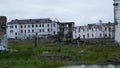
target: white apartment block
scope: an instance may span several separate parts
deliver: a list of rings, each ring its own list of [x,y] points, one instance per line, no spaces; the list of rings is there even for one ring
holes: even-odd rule
[[[79,37],[81,39],[89,39],[102,38],[113,38],[113,25],[115,24],[108,22],[110,23],[103,23],[93,24],[89,24],[85,26],[77,26],[74,28],[73,35],[74,40],[75,39]]]
[[[57,32],[61,31],[57,28],[59,28],[59,22],[55,21],[50,20],[52,19],[46,18],[44,19],[31,19],[19,20],[15,19],[17,20],[13,20],[7,23],[8,29],[7,27],[7,32],[8,38],[19,39],[17,38],[22,39],[33,38],[36,34],[37,32],[38,37],[43,37],[44,36],[45,37],[51,35],[55,35],[59,33]]]

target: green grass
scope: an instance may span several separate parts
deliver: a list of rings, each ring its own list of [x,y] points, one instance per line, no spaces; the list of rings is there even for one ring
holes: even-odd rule
[[[17,52],[11,52],[13,51],[7,52],[0,52],[0,68],[57,68],[59,66],[69,65],[86,64],[99,64],[104,63],[107,59],[112,58],[120,58],[120,47],[114,46],[108,45],[110,46],[100,46],[86,45],[84,44],[79,47],[76,46],[78,45],[64,45],[60,44],[52,43],[52,41],[46,40],[40,40],[37,48],[34,47],[34,41],[32,40],[17,40],[15,41],[9,41],[9,49],[17,50]],[[71,58],[59,58],[61,57],[55,58],[46,58],[42,57],[41,59],[41,56],[62,56],[60,55],[64,56],[68,56]],[[47,53],[43,53],[47,51],[49,52]]]

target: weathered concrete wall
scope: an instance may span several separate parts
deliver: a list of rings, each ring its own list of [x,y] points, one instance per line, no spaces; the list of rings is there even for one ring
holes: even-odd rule
[[[115,20],[114,18],[115,22],[116,23],[118,24],[116,25],[115,26],[115,41],[119,43],[120,43],[120,0],[114,0],[114,14]]]

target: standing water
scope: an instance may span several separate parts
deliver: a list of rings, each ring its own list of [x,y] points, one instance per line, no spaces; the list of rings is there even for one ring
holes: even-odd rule
[[[120,65],[81,65],[77,66],[69,66],[57,67],[60,68],[120,68]]]

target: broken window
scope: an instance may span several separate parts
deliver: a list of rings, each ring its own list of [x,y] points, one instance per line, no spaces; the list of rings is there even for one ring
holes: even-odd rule
[[[102,34],[100,34],[100,39],[102,36]]]
[[[44,24],[42,24],[42,27],[44,27]]]
[[[10,30],[10,33],[13,33],[13,30]]]
[[[111,34],[109,34],[109,38],[111,38]]]
[[[109,27],[109,31],[112,31],[111,27]]]
[[[28,30],[28,33],[30,33],[30,30]]]
[[[105,31],[107,31],[107,27],[105,27]]]
[[[83,39],[85,39],[85,35],[83,35]]]
[[[92,39],[94,36],[94,34],[92,34]]]
[[[26,25],[24,25],[24,28],[26,28]]]
[[[89,32],[87,35],[88,39],[89,37]]]
[[[32,28],[34,28],[34,25],[32,23]]]
[[[34,33],[34,30],[31,31]]]
[[[37,23],[36,25],[36,29],[38,27]]]
[[[30,28],[30,25],[28,25],[28,28]]]
[[[23,28],[22,24],[21,27],[22,28]]]
[[[17,28],[17,25],[15,25],[15,28]]]
[[[21,33],[23,33],[23,30],[21,30]]]

